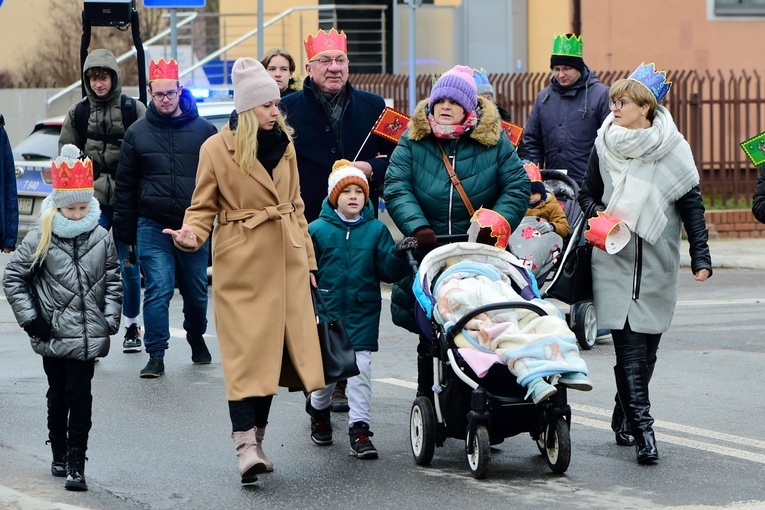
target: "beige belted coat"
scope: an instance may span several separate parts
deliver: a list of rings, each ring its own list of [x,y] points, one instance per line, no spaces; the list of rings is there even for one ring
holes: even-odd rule
[[[314,390],[325,386],[314,312],[310,294],[309,271],[317,268],[299,189],[299,179],[296,158],[283,158],[273,170],[273,180],[258,162],[247,176],[234,161],[234,138],[227,125],[221,132],[208,139],[201,147],[195,190],[184,220],[196,233],[198,248],[205,242],[217,217],[212,243],[213,255],[213,295],[216,324],[228,401],[276,394],[279,386]]]

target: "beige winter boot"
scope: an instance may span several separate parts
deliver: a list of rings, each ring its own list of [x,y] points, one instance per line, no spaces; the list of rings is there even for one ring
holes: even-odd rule
[[[274,470],[273,463],[265,454],[263,451],[262,446],[266,428],[266,426],[262,427],[255,427],[255,434],[257,442],[256,447],[257,452],[258,456],[262,459],[266,466],[266,471],[271,472]]]
[[[251,483],[257,481],[257,475],[267,471],[266,463],[260,455],[254,428],[247,431],[239,431],[231,433],[234,441],[238,459],[239,470],[241,475],[241,483]]]

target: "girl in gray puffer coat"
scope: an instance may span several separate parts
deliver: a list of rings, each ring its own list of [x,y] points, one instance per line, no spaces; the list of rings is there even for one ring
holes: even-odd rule
[[[98,225],[100,210],[98,202],[93,196],[93,173],[91,160],[78,161],[79,149],[72,145],[66,145],[52,166],[53,192],[43,203],[39,226],[27,235],[6,266],[3,278],[3,288],[17,320],[30,337],[33,350],[42,356],[49,387],[47,396],[49,440],[54,454],[50,472],[55,476],[67,477],[65,488],[69,490],[87,490],[84,474],[84,463],[92,411],[91,384],[96,358],[106,356],[109,350],[110,336],[118,331],[121,310],[122,290],[115,247],[107,231]]]

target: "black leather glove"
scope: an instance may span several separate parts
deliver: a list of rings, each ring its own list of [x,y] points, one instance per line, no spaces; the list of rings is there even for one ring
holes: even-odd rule
[[[44,342],[50,341],[51,335],[51,327],[42,316],[38,315],[31,321],[23,326],[26,333],[32,338],[37,338]]]
[[[134,245],[129,245],[128,250],[128,255],[127,266],[131,266],[137,263],[137,257]]]
[[[555,230],[554,225],[546,221],[541,221],[535,226],[535,230],[541,234],[543,234],[556,231]]]
[[[413,234],[417,242],[419,248],[424,250],[428,250],[435,246],[437,241],[436,235],[434,231],[429,227],[420,227]]]

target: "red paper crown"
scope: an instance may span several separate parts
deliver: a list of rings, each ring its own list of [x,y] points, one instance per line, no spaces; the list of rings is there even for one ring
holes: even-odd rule
[[[527,173],[530,180],[533,181],[542,181],[541,171],[537,165],[533,163],[524,163],[524,168]]]
[[[179,70],[177,61],[173,59],[166,61],[163,57],[159,61],[151,60],[149,67],[149,81],[166,80],[179,81]]]
[[[51,167],[52,181],[52,185],[55,190],[67,190],[72,191],[86,189],[93,189],[94,185],[93,174],[93,165],[88,157],[83,160],[76,160],[75,164],[71,167],[65,160],[58,166],[54,160]]]
[[[319,54],[330,51],[340,51],[347,54],[347,38],[344,31],[338,32],[334,27],[328,33],[323,30],[319,30],[316,35],[308,35],[304,41],[304,45],[307,57],[309,61],[314,59]]]
[[[495,211],[481,207],[473,215],[471,219],[471,223],[477,224],[480,229],[477,235],[476,242],[493,246],[497,248],[504,249],[507,247],[511,233],[511,227],[508,221],[501,215]]]

